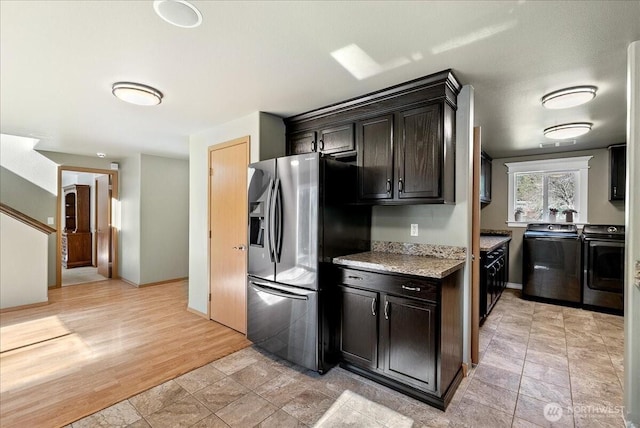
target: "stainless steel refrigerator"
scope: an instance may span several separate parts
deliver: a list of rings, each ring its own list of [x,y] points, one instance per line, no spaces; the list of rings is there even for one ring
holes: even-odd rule
[[[333,257],[370,250],[370,208],[356,205],[357,177],[355,166],[321,157],[316,153],[284,157],[251,164],[248,171],[249,223],[247,336],[255,344],[285,359],[318,372],[324,372],[331,364],[332,311],[336,309],[331,300],[331,261]]]

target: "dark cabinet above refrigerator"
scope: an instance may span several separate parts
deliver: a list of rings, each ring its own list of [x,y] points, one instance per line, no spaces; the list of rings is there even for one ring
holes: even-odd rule
[[[625,201],[626,171],[626,144],[618,144],[616,145],[609,146],[610,167],[609,184],[609,201]]]
[[[336,104],[285,119],[287,131],[287,154],[317,152],[358,165],[358,203],[371,205],[391,205],[437,203],[455,203],[455,113],[457,106],[457,99],[461,86],[450,70],[441,72]]]

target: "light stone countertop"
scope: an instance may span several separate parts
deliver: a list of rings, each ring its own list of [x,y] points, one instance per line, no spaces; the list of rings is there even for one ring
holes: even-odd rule
[[[491,251],[507,242],[511,241],[511,236],[500,236],[480,235],[480,251]]]
[[[422,256],[371,251],[367,252],[338,257],[333,259],[333,263],[347,267],[368,269],[392,273],[405,274],[438,279],[444,278],[464,266],[465,260],[430,257]]]

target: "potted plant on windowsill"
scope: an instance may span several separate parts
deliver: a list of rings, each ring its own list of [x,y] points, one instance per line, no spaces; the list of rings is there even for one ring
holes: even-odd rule
[[[522,216],[524,212],[525,211],[521,208],[516,208],[514,211],[514,220],[517,222],[521,222],[522,220]]]
[[[549,208],[549,222],[553,223],[556,222],[556,217],[559,210],[556,208]]]
[[[573,222],[573,214],[578,212],[574,209],[569,208],[562,211],[565,216],[565,222],[569,223]]]

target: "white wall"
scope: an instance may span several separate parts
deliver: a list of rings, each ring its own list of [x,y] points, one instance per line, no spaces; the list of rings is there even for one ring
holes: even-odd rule
[[[456,201],[454,205],[374,206],[372,212],[372,240],[399,242],[410,242],[458,246],[467,248],[467,261],[464,274],[464,300],[463,304],[464,320],[464,344],[463,357],[465,362],[470,362],[469,334],[470,330],[470,258],[471,236],[471,178],[473,132],[474,88],[466,84],[458,97],[458,108],[456,114],[456,176],[455,193]],[[410,237],[410,226],[413,222],[419,225],[419,237]]]
[[[634,265],[640,262],[640,40],[631,44],[628,49],[628,70],[627,149],[627,163],[626,202],[627,210],[625,223],[627,234],[626,238],[625,309],[625,374],[624,391],[625,417],[630,426],[640,427],[640,288],[634,284],[635,271]]]
[[[121,216],[119,236],[119,262],[120,276],[124,279],[135,284],[140,284],[140,239],[141,235],[140,216],[140,197],[141,187],[140,180],[141,156],[140,154],[124,159],[121,163],[119,182],[120,186],[120,191],[119,195]]]
[[[48,235],[2,213],[0,217],[0,268],[0,309],[45,302],[48,301],[47,267]],[[34,260],[41,260],[45,263],[34,263]]]
[[[255,112],[201,133],[190,137],[189,210],[189,308],[205,314],[208,310],[209,277],[208,246],[208,147],[246,136],[250,136],[250,162],[276,157],[284,154],[284,124],[280,118],[260,112]],[[263,139],[265,144],[260,144]]]
[[[140,284],[145,284],[187,277],[189,261],[188,236],[189,230],[189,161],[141,154],[140,188]]]

